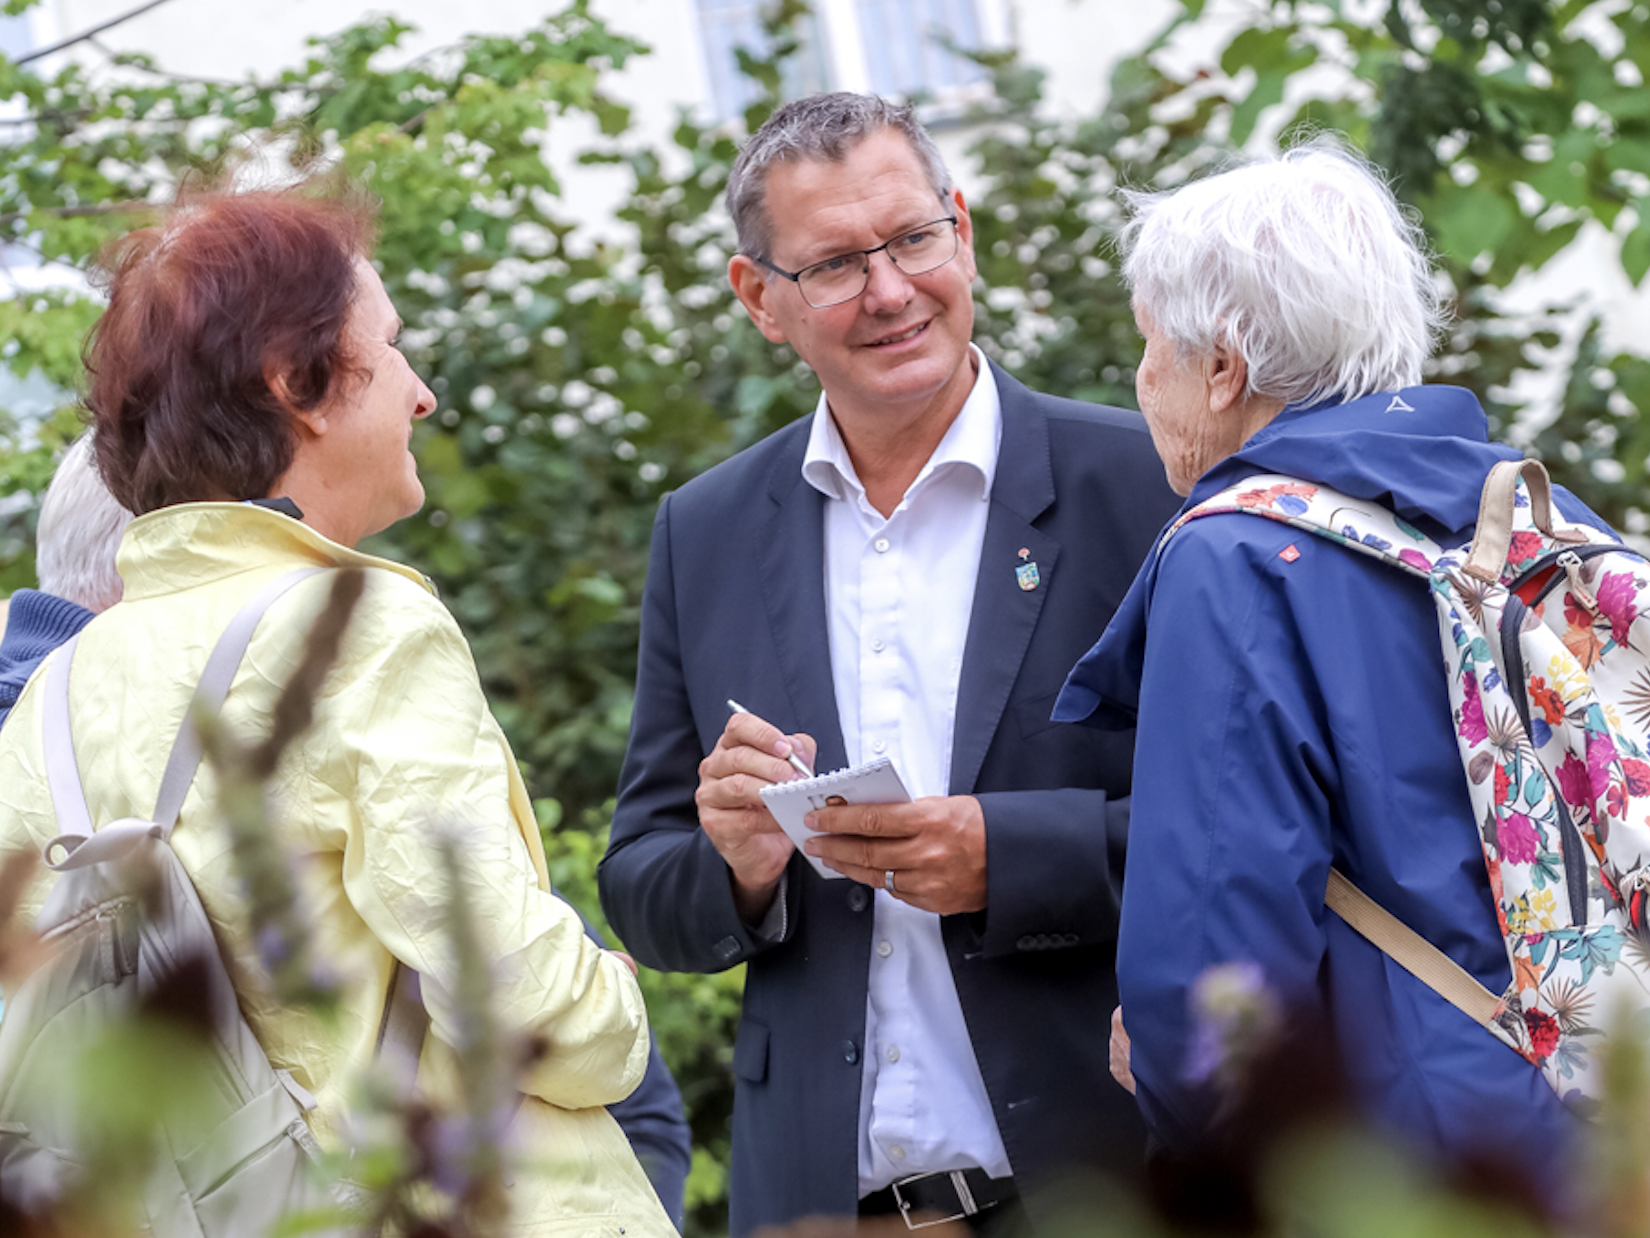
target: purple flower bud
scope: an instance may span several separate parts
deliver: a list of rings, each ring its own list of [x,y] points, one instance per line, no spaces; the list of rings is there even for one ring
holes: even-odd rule
[[[1193,1019],[1192,1035],[1183,1077],[1194,1083],[1212,1082],[1228,1090],[1237,1083],[1246,1067],[1266,1047],[1281,1025],[1280,1005],[1259,964],[1246,959],[1216,965],[1202,972],[1193,983],[1190,997]]]

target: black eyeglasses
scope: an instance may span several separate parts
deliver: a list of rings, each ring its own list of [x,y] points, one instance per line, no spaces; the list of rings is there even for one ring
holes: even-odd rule
[[[904,274],[914,276],[932,271],[952,260],[959,249],[958,218],[951,216],[922,225],[874,248],[842,254],[791,272],[779,267],[762,257],[753,257],[759,265],[796,283],[803,298],[812,308],[821,309],[844,303],[860,296],[868,285],[871,256],[879,252],[886,252],[891,262]]]

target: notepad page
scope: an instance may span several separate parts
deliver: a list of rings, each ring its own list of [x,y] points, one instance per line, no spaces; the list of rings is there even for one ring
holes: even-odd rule
[[[819,832],[808,829],[803,822],[808,812],[836,804],[909,803],[910,797],[891,758],[883,757],[863,765],[792,782],[764,787],[759,793],[781,828],[800,851],[805,840]],[[817,857],[807,856],[815,871],[828,880],[842,879],[844,875],[828,867]]]

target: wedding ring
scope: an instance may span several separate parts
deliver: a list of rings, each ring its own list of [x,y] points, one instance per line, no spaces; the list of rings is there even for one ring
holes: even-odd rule
[[[895,885],[895,870],[890,869],[885,871],[884,878],[884,888],[891,894],[898,894]]]

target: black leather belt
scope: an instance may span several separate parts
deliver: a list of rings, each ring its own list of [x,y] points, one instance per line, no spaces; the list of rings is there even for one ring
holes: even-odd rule
[[[898,1211],[909,1229],[917,1229],[974,1216],[999,1204],[1019,1198],[1013,1178],[991,1178],[980,1168],[915,1175],[901,1180],[861,1200],[860,1209],[862,1216]]]

